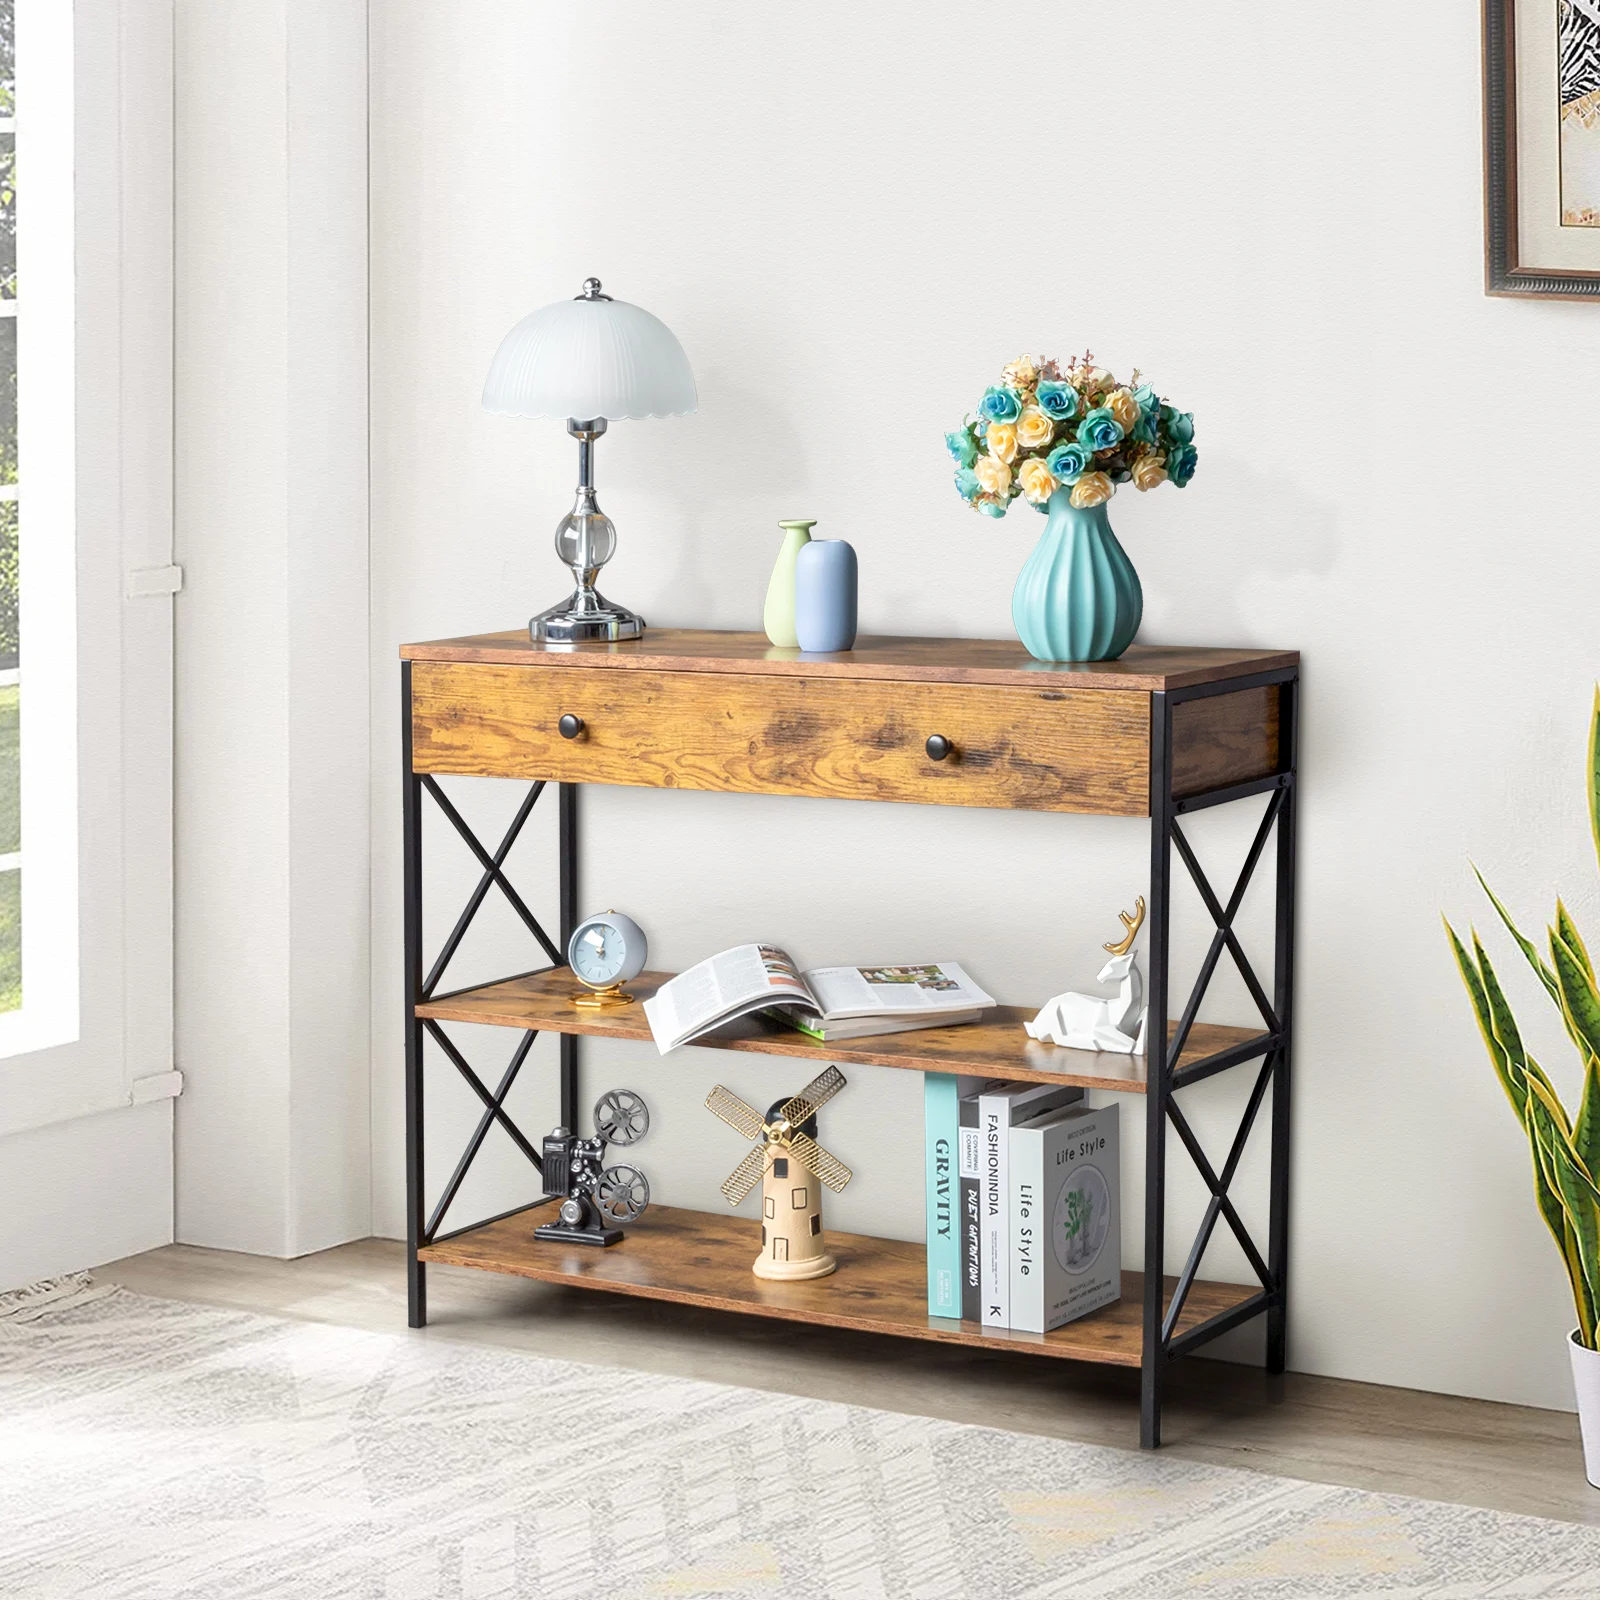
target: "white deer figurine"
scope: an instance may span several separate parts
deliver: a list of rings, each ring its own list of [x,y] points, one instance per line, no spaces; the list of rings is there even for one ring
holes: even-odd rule
[[[1050,999],[1024,1028],[1031,1038],[1073,1048],[1131,1054],[1144,1050],[1146,1012],[1142,982],[1133,945],[1145,917],[1145,900],[1139,897],[1134,914],[1118,913],[1126,935],[1119,942],[1102,946],[1112,957],[1097,974],[1098,983],[1119,985],[1115,998],[1093,997],[1070,991]]]

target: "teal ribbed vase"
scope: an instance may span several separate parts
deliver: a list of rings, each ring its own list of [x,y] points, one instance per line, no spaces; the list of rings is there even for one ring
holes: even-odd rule
[[[1134,639],[1142,616],[1142,589],[1135,569],[1111,530],[1105,504],[1079,509],[1070,504],[1070,490],[1062,486],[1051,495],[1044,532],[1016,581],[1012,604],[1014,626],[1021,641],[1035,658],[1046,661],[1092,661],[1117,659]]]

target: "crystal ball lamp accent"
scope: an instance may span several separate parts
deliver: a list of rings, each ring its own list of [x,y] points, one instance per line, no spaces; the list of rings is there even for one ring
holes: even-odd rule
[[[599,572],[616,550],[616,527],[598,506],[594,478],[594,447],[610,422],[691,414],[697,409],[697,390],[687,358],[676,337],[660,320],[638,307],[603,294],[599,279],[588,278],[579,297],[549,305],[522,319],[503,339],[491,364],[482,399],[486,411],[516,417],[563,418],[579,449],[579,477],[574,506],[558,525],[555,540],[558,557],[572,572],[576,587],[570,598],[530,619],[529,632],[536,642],[566,643],[637,638],[646,626],[640,615],[603,597],[594,585]]]

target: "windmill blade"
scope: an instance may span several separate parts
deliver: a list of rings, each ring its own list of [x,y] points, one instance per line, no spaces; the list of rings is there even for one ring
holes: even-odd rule
[[[764,1143],[750,1150],[739,1165],[719,1187],[730,1205],[737,1206],[762,1178],[766,1167],[767,1148]]]
[[[723,1086],[717,1084],[708,1095],[705,1102],[706,1108],[746,1138],[754,1140],[762,1137],[766,1126],[764,1118],[744,1101]]]
[[[801,1125],[843,1088],[847,1086],[847,1080],[836,1066],[829,1066],[780,1109],[779,1117],[794,1127]]]
[[[850,1182],[853,1175],[850,1169],[803,1132],[793,1131],[787,1139],[791,1153],[807,1167],[831,1190],[838,1193]]]

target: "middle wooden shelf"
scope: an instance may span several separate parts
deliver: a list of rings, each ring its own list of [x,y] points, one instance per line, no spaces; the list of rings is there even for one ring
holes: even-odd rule
[[[1146,1057],[1080,1050],[1030,1040],[1022,1026],[1034,1009],[997,1005],[976,1023],[824,1043],[758,1015],[740,1018],[692,1042],[695,1046],[794,1057],[818,1063],[855,1064],[1030,1082],[1061,1083],[1133,1093],[1146,1092]],[[636,998],[632,1005],[604,1011],[579,1009],[572,1000],[580,985],[564,965],[433,998],[414,1007],[417,1017],[654,1043],[642,1005],[673,974],[646,971],[626,986]],[[1177,1067],[1180,1074],[1187,1067],[1263,1039],[1261,1030],[1198,1022],[1193,1025]]]

